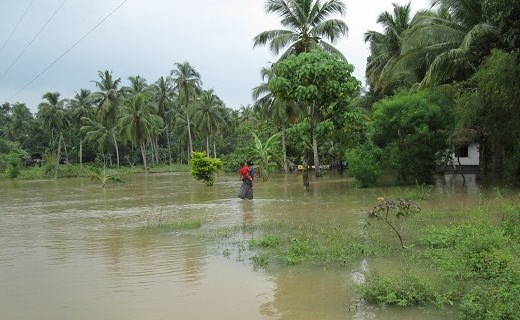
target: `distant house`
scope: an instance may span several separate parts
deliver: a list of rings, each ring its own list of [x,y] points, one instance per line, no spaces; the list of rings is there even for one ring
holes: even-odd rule
[[[442,172],[450,172],[459,170],[466,171],[478,171],[479,169],[480,159],[479,144],[475,142],[460,142],[451,149],[447,150],[445,157],[437,165],[437,171]]]

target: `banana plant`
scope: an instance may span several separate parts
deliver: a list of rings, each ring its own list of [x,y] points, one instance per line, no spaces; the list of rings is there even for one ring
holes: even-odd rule
[[[122,182],[124,181],[120,178],[106,173],[106,169],[104,166],[102,171],[99,167],[90,166],[89,168],[91,172],[91,180],[96,180],[101,182],[103,189],[108,181]]]
[[[253,135],[255,143],[255,147],[253,151],[255,160],[257,158],[258,167],[261,178],[262,177],[263,181],[267,181],[272,168],[276,166],[276,162],[272,161],[273,158],[278,156],[279,151],[277,148],[279,145],[279,138],[281,134],[280,132],[276,133],[267,139],[267,141],[263,144],[255,133],[253,131]]]

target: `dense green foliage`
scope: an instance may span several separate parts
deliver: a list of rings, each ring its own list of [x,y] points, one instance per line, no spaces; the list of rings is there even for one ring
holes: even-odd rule
[[[518,104],[520,100],[520,53],[511,53],[495,50],[486,60],[481,67],[470,80],[460,85],[459,94],[457,101],[457,112],[459,116],[460,126],[464,128],[475,128],[472,133],[474,139],[483,144],[484,161],[492,159],[495,155],[499,156],[503,152],[504,158],[496,157],[493,161],[497,167],[506,169],[506,176],[511,182],[520,181],[520,128],[518,124],[520,120],[520,114]],[[500,150],[496,155],[492,154],[492,150]],[[482,163],[483,167],[487,167],[490,163]]]
[[[384,99],[375,104],[374,108],[373,137],[374,143],[384,149],[387,159],[394,159],[395,163],[385,163],[386,167],[397,169],[397,179],[404,183],[431,184],[438,154],[447,148],[451,122],[450,109],[448,105],[442,105],[433,93],[426,91],[419,92],[401,93],[389,98]]]
[[[191,159],[189,164],[192,176],[197,180],[202,181],[208,186],[213,186],[215,177],[215,174],[219,172],[222,168],[222,160],[216,158],[212,158],[208,157],[205,153],[201,152],[194,152]]]
[[[378,177],[382,174],[381,163],[383,155],[383,151],[373,144],[366,143],[359,147],[348,150],[345,157],[348,161],[348,174],[354,177],[359,182],[361,187],[371,187],[376,186]]]

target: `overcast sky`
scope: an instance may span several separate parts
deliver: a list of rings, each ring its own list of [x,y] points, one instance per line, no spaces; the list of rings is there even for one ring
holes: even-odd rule
[[[177,62],[188,62],[200,73],[204,89],[213,89],[229,108],[239,109],[241,105],[252,104],[251,90],[262,82],[259,70],[278,58],[265,47],[253,47],[253,38],[262,31],[280,28],[278,16],[265,14],[264,0],[32,0],[1,0],[0,5],[0,102],[24,102],[34,113],[43,94],[50,91],[61,93],[61,98],[72,98],[82,88],[97,91],[92,80],[99,80],[98,71],[111,70],[115,78],[121,78],[123,85],[127,85],[129,76],[141,75],[150,85],[162,76],[167,76]],[[363,40],[363,34],[368,30],[382,30],[376,25],[377,15],[386,10],[392,10],[392,3],[406,4],[409,0],[344,0],[347,6],[347,13],[343,18],[349,28],[348,37],[334,44],[355,67],[354,75],[364,83],[364,72],[369,49]],[[429,0],[411,0],[412,12],[428,7]]]

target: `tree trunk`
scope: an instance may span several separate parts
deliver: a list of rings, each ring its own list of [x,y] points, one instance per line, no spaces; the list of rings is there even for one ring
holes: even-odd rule
[[[206,137],[206,153],[208,157],[210,156],[209,145],[209,133]]]
[[[287,157],[286,143],[285,138],[285,126],[282,126],[282,135],[281,133],[282,141],[282,148],[283,154],[284,170],[287,175],[289,173],[289,169]]]
[[[216,159],[217,158],[216,149],[216,144],[214,141],[213,146],[214,158]]]
[[[169,134],[169,127],[167,124],[166,129],[166,134],[168,149],[169,163],[170,167],[172,165],[172,161],[171,146]]]
[[[309,192],[310,190],[308,167],[307,154],[307,152],[305,152],[303,162],[303,178],[304,190],[305,192]]]
[[[316,127],[312,128],[312,137],[313,151],[314,159],[315,173],[316,177],[319,177],[320,175],[319,161],[318,154],[317,140],[316,135],[315,128]]]
[[[112,129],[112,135],[115,148],[116,152],[117,169],[119,169],[120,164],[119,157],[119,153],[117,141],[115,133],[115,129]]]
[[[193,151],[192,146],[192,142],[191,127],[190,120],[187,108],[187,104],[186,107],[186,114],[188,130],[189,145],[188,146],[188,161],[191,160],[192,155]]]
[[[80,140],[79,153],[79,162],[81,166],[82,163],[82,139]]]
[[[62,138],[62,134],[61,132],[59,133],[58,144],[57,157],[55,170],[54,171],[54,179],[57,179],[59,168],[60,161],[61,155],[61,148]]]
[[[145,146],[143,142],[140,142],[139,144],[140,146],[142,158],[145,172],[146,173],[148,172],[147,167],[147,162],[146,157]]]

